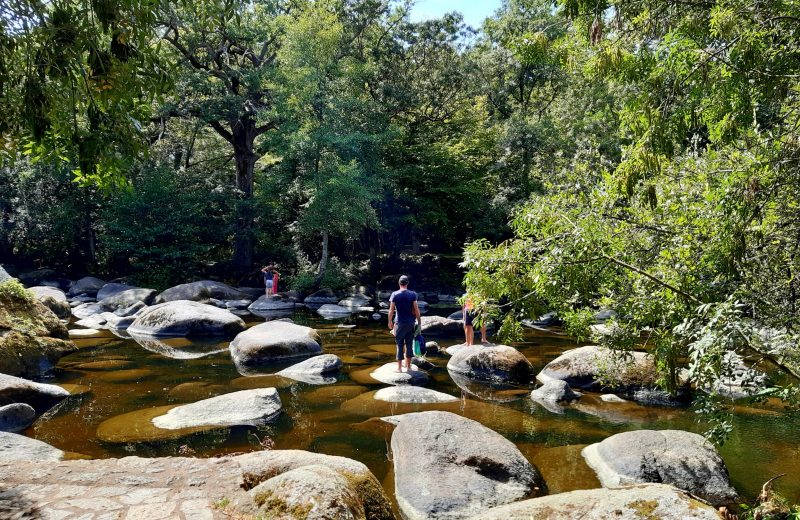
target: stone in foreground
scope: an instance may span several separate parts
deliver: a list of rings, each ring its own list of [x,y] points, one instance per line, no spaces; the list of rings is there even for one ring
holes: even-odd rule
[[[342,365],[342,361],[338,356],[331,354],[323,354],[306,360],[280,371],[276,375],[311,384],[330,384],[337,382],[337,375]]]
[[[177,300],[152,306],[141,311],[128,329],[128,333],[146,336],[233,336],[246,328],[242,319],[226,310],[192,301],[184,300]]]
[[[237,335],[230,345],[231,354],[235,363],[240,370],[268,364],[281,363],[316,355],[322,352],[317,332],[313,329],[289,322],[276,320],[257,325]]]
[[[17,434],[6,432],[0,432],[0,465],[8,461],[57,461],[63,458],[65,454],[63,451],[41,441]],[[1,477],[0,482],[5,481]]]
[[[606,520],[610,519],[619,520],[719,520],[720,516],[714,508],[696,500],[687,494],[671,486],[662,484],[645,484],[616,489],[596,489],[575,491],[526,500],[491,509],[475,516],[470,520],[529,520],[533,519],[562,520]]]
[[[401,513],[407,520],[468,518],[490,508],[520,500],[534,493],[542,495],[545,491],[544,483],[538,472],[509,440],[479,423],[449,412],[431,411],[403,415],[392,435],[391,446],[393,455],[396,496]]]
[[[457,350],[448,361],[447,368],[449,372],[453,372],[473,379],[491,382],[528,384],[533,376],[533,368],[530,362],[518,351],[512,347],[504,345],[499,345],[488,347],[484,346],[472,345]]]
[[[678,430],[638,430],[614,435],[598,443],[588,446],[581,452],[587,463],[595,472],[604,487],[616,487],[625,485],[645,483],[661,483],[670,484],[701,498],[716,506],[734,504],[738,497],[730,483],[726,466],[714,447],[700,435]]]

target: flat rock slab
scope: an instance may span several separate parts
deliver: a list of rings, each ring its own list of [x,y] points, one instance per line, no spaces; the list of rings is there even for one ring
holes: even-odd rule
[[[596,489],[575,491],[526,500],[488,510],[473,517],[472,520],[525,520],[536,519],[559,520],[607,520],[612,518],[616,520],[640,520],[644,519],[663,520],[719,520],[720,516],[714,508],[694,499],[686,493],[664,484],[649,484],[616,489]]]
[[[278,320],[260,324],[250,328],[236,336],[230,345],[231,355],[238,369],[245,372],[249,369],[264,365],[287,362],[321,354],[322,349],[319,343],[319,335],[314,329],[298,325],[291,322]]]
[[[638,430],[614,435],[598,443],[588,446],[581,452],[587,463],[597,474],[598,478],[604,487],[616,487],[624,485],[656,482],[669,484],[695,495],[717,506],[735,504],[738,497],[730,483],[726,466],[714,447],[700,435],[678,430]]]
[[[394,403],[443,403],[459,401],[460,399],[454,396],[429,389],[415,386],[403,385],[380,389],[374,395],[374,399]]]
[[[455,519],[468,518],[487,509],[519,500],[533,494],[544,494],[545,484],[535,467],[529,463],[512,442],[479,423],[448,412],[430,411],[403,415],[392,435],[391,448],[393,453],[396,498],[403,517],[409,520],[424,519]]]
[[[336,383],[337,379],[337,375],[342,365],[342,361],[338,356],[331,354],[323,354],[306,360],[280,371],[276,375],[315,385]]]
[[[280,481],[304,483],[307,497],[319,496],[326,487],[322,481],[318,487],[312,480],[281,477],[286,474],[300,469],[310,477],[333,471],[340,477],[347,476],[347,492],[355,496],[363,511],[361,518],[380,520],[393,519],[389,502],[376,479],[363,464],[350,459],[294,450],[274,450],[217,458],[183,458],[177,457],[149,458],[129,457],[118,459],[12,462],[0,461],[0,518],[44,519],[215,520],[229,520],[233,518],[280,518],[281,511],[274,502],[260,506],[253,499],[252,489],[259,487],[276,490],[276,497],[287,498],[281,491]],[[274,478],[280,478],[276,483],[268,484]],[[299,506],[305,506],[301,495]]]
[[[0,465],[9,461],[35,460],[38,461],[57,461],[63,459],[65,452],[38,440],[14,433],[4,432],[0,432]],[[4,481],[0,478],[0,483]]]
[[[528,384],[533,376],[533,368],[530,362],[518,351],[514,348],[506,345],[487,346],[471,345],[458,350],[448,361],[447,368],[449,372],[456,373],[471,379],[491,382]]]
[[[103,337],[107,337],[107,333],[99,329],[89,328],[83,329],[70,329],[68,332],[70,338],[77,339],[88,338]]]
[[[3,374],[0,374],[0,406],[3,405],[21,402],[29,405],[36,409],[37,413],[42,413],[69,396],[69,392],[58,386],[30,381],[22,378]]]
[[[395,362],[385,364],[370,372],[369,376],[375,380],[385,384],[396,385],[423,385],[428,383],[430,379],[427,373],[420,370],[419,367],[413,364],[411,366],[411,371],[406,371],[404,362],[403,372],[397,372],[397,363]]]
[[[227,310],[189,300],[177,300],[148,307],[140,312],[133,323],[128,329],[129,333],[144,336],[223,336],[232,337],[246,328],[242,319]]]

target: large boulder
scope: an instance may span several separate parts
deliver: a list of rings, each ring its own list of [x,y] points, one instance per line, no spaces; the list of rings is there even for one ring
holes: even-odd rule
[[[285,301],[277,295],[269,296],[263,295],[247,307],[251,312],[263,312],[278,311],[293,310],[295,307],[295,302]]]
[[[152,289],[134,288],[118,292],[100,300],[96,303],[106,310],[114,312],[116,310],[130,307],[138,303],[142,303],[146,305],[151,305],[154,301],[156,297],[156,291]]]
[[[38,413],[42,413],[65,399],[70,395],[69,392],[58,386],[30,381],[22,378],[4,374],[0,374],[0,406],[15,403],[25,403],[36,409]]]
[[[132,289],[137,289],[138,287],[124,283],[111,282],[106,284],[97,292],[96,296],[96,300],[99,301],[119,293]]]
[[[536,519],[559,520],[605,520],[609,519],[620,520],[720,520],[720,516],[714,508],[669,485],[661,484],[647,484],[615,489],[596,489],[572,491],[521,501],[487,510],[475,516],[470,520],[527,520]]]
[[[426,519],[453,519],[468,518],[487,509],[519,500],[534,494],[545,494],[545,485],[537,469],[530,464],[511,441],[477,422],[449,412],[430,411],[402,415],[392,435],[391,443],[394,465],[396,499],[403,515],[407,520]]]
[[[17,434],[8,432],[0,432],[0,462],[15,461],[57,461],[63,459],[65,454],[63,451],[41,441]]]
[[[430,376],[425,372],[420,370],[418,366],[412,363],[410,371],[406,370],[405,365],[405,361],[403,361],[403,367],[401,372],[397,372],[397,363],[393,362],[387,363],[369,372],[369,377],[378,382],[391,385],[424,385],[429,382]]]
[[[463,337],[464,333],[463,325],[463,321],[437,316],[422,316],[422,332],[425,336],[448,337]]]
[[[230,426],[254,426],[268,424],[276,421],[282,410],[282,403],[275,388],[264,388],[260,389],[245,390],[230,393],[173,408],[163,415],[153,418],[152,422],[157,428],[173,430],[203,426],[225,427]]]
[[[36,286],[27,289],[33,293],[35,297],[51,310],[57,316],[62,319],[68,319],[71,315],[71,308],[67,300],[66,294],[58,288],[47,286]]]
[[[533,368],[530,362],[518,351],[512,347],[504,345],[498,345],[489,347],[472,345],[459,350],[449,359],[447,366],[448,371],[462,375],[472,379],[494,382],[528,384],[533,376]]]
[[[247,294],[221,282],[209,280],[200,281],[183,284],[167,289],[157,296],[156,302],[160,303],[181,300],[201,301],[210,299],[227,300],[250,299]]]
[[[581,452],[587,463],[597,474],[599,480],[604,487],[615,487],[632,484],[649,483],[663,483],[673,485],[718,506],[734,504],[738,497],[730,483],[726,466],[714,447],[700,435],[678,430],[638,430],[614,435],[600,442],[588,446]]]
[[[615,353],[606,348],[597,346],[585,346],[566,351],[548,364],[535,377],[541,384],[553,380],[562,380],[572,387],[596,390],[607,388],[629,389],[655,386],[656,373],[652,356],[642,352]]]
[[[559,380],[551,380],[531,392],[531,398],[535,401],[562,402],[567,402],[576,400],[580,398],[580,394],[573,391],[566,382]]]
[[[150,336],[223,336],[230,337],[245,329],[245,325],[242,319],[226,310],[193,301],[178,300],[155,305],[138,312],[135,320],[128,330],[131,334]]]
[[[101,314],[106,311],[105,307],[97,303],[88,303],[82,303],[76,306],[71,309],[72,315],[80,320],[88,318],[97,315]]]
[[[37,414],[35,409],[31,406],[25,403],[13,403],[4,406],[0,406],[0,431],[7,432],[18,432],[27,428],[35,421]]]
[[[322,289],[304,298],[303,303],[311,307],[316,306],[320,306],[326,304],[335,304],[340,300],[333,291],[329,289]]]
[[[39,301],[16,280],[12,279],[0,284],[0,373],[32,377],[37,377],[50,371],[61,355],[75,350],[75,346],[69,339],[67,329],[53,312]]]
[[[337,375],[342,365],[342,361],[338,356],[331,354],[322,354],[298,363],[278,372],[277,375],[310,384],[330,384],[337,382]]]
[[[708,390],[712,390],[718,394],[733,400],[742,399],[749,397],[765,386],[768,378],[766,374],[748,366],[740,355],[733,351],[728,351],[723,355],[720,378]]]
[[[85,294],[89,296],[96,296],[99,291],[106,285],[106,282],[96,277],[84,277],[72,283],[69,290],[69,295],[74,295]]]
[[[54,270],[47,268],[43,268],[32,271],[23,273],[18,275],[19,281],[28,287],[41,285],[43,281],[52,280],[58,278],[58,274]]]
[[[255,367],[262,365],[280,363],[316,355],[321,353],[322,349],[319,343],[319,336],[316,330],[285,321],[271,321],[252,327],[236,336],[230,345],[231,355],[238,368],[242,369]]]

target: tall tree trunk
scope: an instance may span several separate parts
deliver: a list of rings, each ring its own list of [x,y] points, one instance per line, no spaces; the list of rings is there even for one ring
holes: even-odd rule
[[[231,133],[233,137],[234,157],[236,165],[236,186],[239,191],[239,199],[237,204],[233,255],[231,261],[233,269],[240,274],[245,274],[249,272],[253,262],[253,216],[252,199],[254,184],[254,168],[258,157],[254,150],[254,142],[257,135],[255,121],[247,117],[231,122]]]
[[[320,262],[318,270],[318,274],[315,282],[315,286],[319,287],[322,282],[327,266],[329,254],[329,235],[327,231],[322,231],[322,253]]]

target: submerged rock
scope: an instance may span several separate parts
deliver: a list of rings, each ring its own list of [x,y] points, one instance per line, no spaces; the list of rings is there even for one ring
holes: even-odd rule
[[[33,407],[39,414],[43,413],[69,396],[69,392],[58,386],[30,381],[25,379],[0,373],[0,406],[15,403],[25,403]]]
[[[533,494],[545,493],[545,485],[538,472],[509,440],[479,423],[449,412],[431,411],[403,415],[392,435],[391,446],[394,463],[395,488],[398,505],[404,517],[410,520],[421,519],[451,519],[468,518],[490,508],[519,500]]]
[[[257,325],[237,335],[231,343],[230,347],[232,358],[239,369],[244,370],[262,365],[280,363],[316,355],[322,353],[322,348],[318,342],[319,336],[316,330],[289,322],[276,320]]]
[[[249,295],[230,286],[221,282],[209,280],[203,280],[179,285],[165,290],[156,297],[156,302],[159,303],[182,300],[199,301],[210,299],[229,300],[250,299]]]
[[[331,384],[337,381],[337,375],[342,365],[342,361],[338,356],[331,354],[322,354],[298,363],[276,373],[276,375],[311,384]]]
[[[63,459],[65,452],[41,441],[17,434],[6,432],[0,432],[0,462],[11,461],[57,461]]]
[[[35,421],[37,414],[33,407],[25,403],[15,403],[2,406],[0,406],[0,431],[5,432],[18,432],[27,428]]]
[[[662,484],[647,484],[615,489],[595,489],[566,492],[522,501],[490,509],[472,517],[472,520],[525,520],[536,519],[559,520],[606,520],[612,518],[616,520],[719,520],[720,516],[714,508],[695,499],[683,492],[671,486]]]
[[[140,312],[133,323],[128,329],[129,333],[147,336],[232,336],[246,328],[242,319],[226,310],[188,300],[177,300],[152,306]]]
[[[453,372],[474,379],[494,382],[527,384],[533,376],[533,368],[530,362],[518,351],[512,347],[504,345],[499,345],[490,347],[473,345],[458,350],[449,360],[447,366],[448,371]]]
[[[595,471],[604,488],[652,482],[669,484],[700,497],[717,506],[735,504],[738,497],[730,483],[726,466],[714,447],[700,435],[678,430],[638,430],[614,435],[598,443],[587,446],[582,453],[588,464]]]

